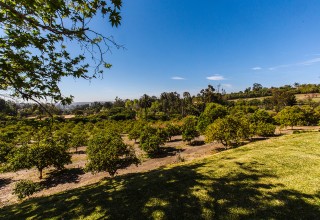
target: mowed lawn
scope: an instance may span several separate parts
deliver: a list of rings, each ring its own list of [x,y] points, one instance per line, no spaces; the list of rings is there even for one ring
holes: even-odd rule
[[[114,219],[320,219],[320,132],[310,132],[283,136],[253,143],[234,149],[224,151],[201,160],[175,165],[144,173],[132,174],[105,180],[96,184],[54,195],[49,197],[30,199],[19,204],[3,208],[0,212],[0,219]]]

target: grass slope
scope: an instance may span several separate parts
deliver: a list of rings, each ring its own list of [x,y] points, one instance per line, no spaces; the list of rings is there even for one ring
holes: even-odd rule
[[[284,136],[259,142],[252,143],[242,147],[222,152],[205,159],[179,165],[172,166],[149,172],[116,177],[112,180],[108,179],[96,184],[47,197],[31,199],[16,205],[6,207],[0,210],[0,218],[7,219],[106,219],[244,219],[320,219],[320,132],[311,132]]]

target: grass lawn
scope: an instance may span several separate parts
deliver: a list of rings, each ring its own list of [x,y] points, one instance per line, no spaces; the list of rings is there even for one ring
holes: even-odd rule
[[[5,207],[0,212],[0,219],[114,219],[320,219],[320,132],[310,132],[283,136],[250,144],[213,155],[205,159],[167,167],[159,170],[117,177],[113,179],[107,179],[99,183],[47,197],[31,199],[12,206]]]

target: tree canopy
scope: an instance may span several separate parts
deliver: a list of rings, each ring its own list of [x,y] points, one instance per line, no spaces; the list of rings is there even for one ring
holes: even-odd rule
[[[120,11],[122,4],[122,0],[113,0],[109,1],[99,0],[71,0],[67,1],[61,0],[36,1],[18,0],[0,0],[0,25],[1,29],[0,42],[0,90],[6,90],[10,91],[11,95],[22,98],[25,100],[37,100],[48,99],[65,104],[72,102],[72,96],[68,97],[63,96],[59,87],[59,83],[63,77],[73,77],[78,78],[91,79],[96,77],[103,73],[103,68],[110,68],[112,65],[105,61],[105,55],[112,45],[119,47],[114,41],[112,37],[108,37],[98,32],[90,25],[90,21],[96,16],[100,16],[104,19],[109,19],[109,23],[113,26],[119,26],[121,20]],[[70,50],[77,44],[79,53],[73,54]],[[89,59],[93,59],[94,67],[89,65]]]

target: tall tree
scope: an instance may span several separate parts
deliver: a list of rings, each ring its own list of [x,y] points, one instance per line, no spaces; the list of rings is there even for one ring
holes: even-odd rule
[[[144,94],[139,100],[139,106],[144,109],[145,113],[145,118],[147,118],[147,109],[151,107],[152,103],[152,101],[151,97],[146,94]]]
[[[56,102],[60,101],[64,104],[70,103],[73,96],[67,97],[63,96],[59,87],[59,83],[63,77],[70,77],[89,79],[96,77],[102,73],[104,67],[110,68],[111,64],[107,63],[105,59],[105,53],[109,50],[112,45],[119,47],[114,41],[112,37],[108,37],[98,32],[90,25],[90,21],[99,14],[102,15],[103,19],[108,19],[112,26],[119,26],[121,19],[119,11],[122,5],[122,0],[116,0],[107,1],[101,0],[81,0],[59,1],[54,0],[42,1],[12,0],[0,0],[0,24],[2,31],[2,35],[0,38],[0,90],[10,90],[13,96],[17,96],[26,100],[36,100],[48,98]],[[92,70],[88,63],[91,58],[97,64]],[[74,46],[78,46],[79,54],[72,54],[70,49],[74,50]]]

